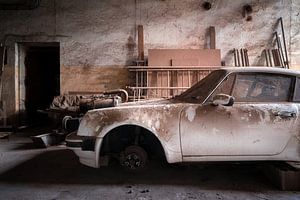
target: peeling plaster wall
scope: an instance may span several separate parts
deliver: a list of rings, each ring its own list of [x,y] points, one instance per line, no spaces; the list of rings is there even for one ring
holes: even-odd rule
[[[208,11],[203,10],[201,5],[205,0],[91,0],[87,1],[73,0],[42,0],[39,8],[32,10],[0,11],[0,40],[8,46],[9,58],[5,73],[4,98],[9,102],[8,109],[12,113],[18,110],[18,64],[18,42],[60,42],[61,84],[61,94],[70,91],[100,91],[122,87],[128,84],[130,80],[124,66],[129,65],[137,58],[137,38],[136,25],[140,24],[144,25],[145,43],[145,52],[147,57],[147,49],[152,48],[208,48],[207,32],[208,26],[216,26],[217,48],[221,49],[222,59],[228,65],[233,65],[233,56],[231,52],[232,48],[247,48],[249,52],[250,65],[264,65],[264,59],[261,55],[263,49],[273,46],[272,34],[276,28],[276,22],[279,17],[283,17],[287,42],[291,63],[294,68],[300,68],[300,34],[299,20],[300,0],[211,0],[213,7]],[[247,21],[242,16],[242,8],[246,3],[253,6],[252,21]]]

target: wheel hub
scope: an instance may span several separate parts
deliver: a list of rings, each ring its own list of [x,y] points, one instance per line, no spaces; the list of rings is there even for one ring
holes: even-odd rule
[[[142,163],[141,164],[141,160],[137,154],[132,153],[132,154],[127,155],[125,159],[124,164],[125,166],[131,169],[135,169],[140,167]]]

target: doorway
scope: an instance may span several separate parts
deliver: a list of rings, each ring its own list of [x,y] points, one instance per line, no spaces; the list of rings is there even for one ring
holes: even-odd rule
[[[20,52],[20,96],[20,111],[23,111],[23,115],[21,117],[21,122],[28,124],[33,124],[42,122],[47,121],[47,116],[39,111],[48,109],[54,97],[60,94],[60,60],[59,43],[21,43],[19,48]]]

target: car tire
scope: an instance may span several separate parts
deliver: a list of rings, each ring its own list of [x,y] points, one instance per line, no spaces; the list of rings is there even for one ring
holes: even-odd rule
[[[129,146],[121,153],[121,157],[120,160],[121,164],[126,170],[133,171],[139,171],[145,169],[148,160],[148,156],[147,153],[143,148],[139,146],[133,145],[134,146]]]

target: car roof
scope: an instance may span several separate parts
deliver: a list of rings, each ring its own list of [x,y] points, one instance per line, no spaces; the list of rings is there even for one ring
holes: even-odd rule
[[[256,72],[260,73],[264,73],[281,74],[295,76],[296,76],[300,77],[300,71],[290,69],[274,67],[224,67],[220,69],[229,72],[227,73],[238,72],[256,73]]]

